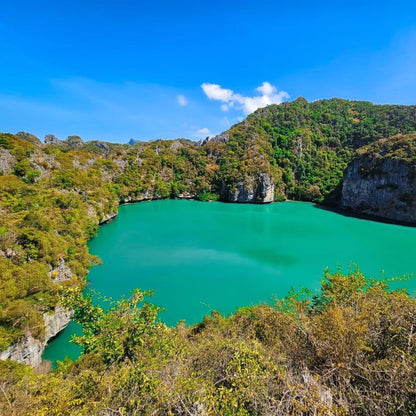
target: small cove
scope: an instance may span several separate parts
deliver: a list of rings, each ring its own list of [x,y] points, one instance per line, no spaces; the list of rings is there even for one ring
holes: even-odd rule
[[[358,264],[363,273],[376,277],[394,277],[416,272],[416,228],[407,227],[344,216],[334,212],[320,209],[309,203],[289,202],[266,205],[246,205],[173,200],[163,200],[121,206],[117,219],[100,228],[98,235],[89,244],[90,252],[100,257],[104,264],[92,268],[88,276],[89,287],[108,297],[118,299],[129,294],[134,288],[153,289],[156,295],[150,301],[166,309],[159,317],[169,326],[183,319],[189,324],[195,323],[214,310],[228,315],[239,307],[270,301],[273,296],[283,297],[292,288],[306,287],[314,291],[318,289],[326,267],[334,272],[339,265],[346,273],[351,264]],[[47,347],[43,358],[54,361],[61,360],[67,355],[74,359],[79,353],[79,349],[68,341],[76,326],[72,324]],[[416,295],[416,281],[412,279],[398,284]]]

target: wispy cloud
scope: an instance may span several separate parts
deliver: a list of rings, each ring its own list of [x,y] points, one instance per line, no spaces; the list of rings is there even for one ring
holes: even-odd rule
[[[268,82],[263,82],[261,86],[257,87],[256,90],[262,95],[249,96],[245,96],[234,92],[233,90],[224,88],[217,84],[207,83],[203,83],[201,87],[205,94],[209,99],[223,102],[220,108],[225,112],[229,111],[233,107],[238,110],[242,110],[247,115],[262,107],[272,104],[281,104],[285,98],[289,98],[289,94],[284,91],[278,91],[277,88]]]
[[[207,132],[197,132],[197,126],[191,131],[182,127],[183,123],[190,120],[201,125],[209,121],[202,106],[195,105],[192,109],[188,104],[188,97],[173,87],[153,84],[140,84],[132,82],[116,83],[107,83],[85,78],[51,79],[47,93],[42,96],[0,94],[0,122],[3,130],[14,132],[22,130],[29,131],[41,138],[47,133],[52,133],[62,138],[72,134],[80,135],[85,140],[97,139],[126,142],[131,138],[144,139],[188,137],[194,139],[198,139]]]
[[[182,94],[178,94],[180,95],[177,95],[177,102],[180,106],[184,107],[188,105],[188,101],[186,97]]]
[[[209,129],[205,127],[206,128],[201,128],[196,131],[198,137],[203,138],[207,137],[212,135],[212,133]]]
[[[51,80],[41,95],[19,94],[14,95],[0,94],[0,124],[3,131],[16,132],[22,130],[29,131],[42,139],[45,134],[51,133],[63,139],[69,135],[78,134],[85,140],[99,139],[120,142],[126,142],[131,138],[146,140],[160,138],[172,139],[182,137],[198,140],[217,134],[239,121],[243,115],[253,111],[260,106],[275,102],[281,102],[286,93],[278,92],[270,83],[263,83],[253,96],[244,96],[215,84],[203,84],[205,94],[223,106],[222,111],[229,111],[219,118],[216,109],[209,105],[205,97],[201,97],[199,86],[195,85],[195,90],[181,90],[168,86],[152,84],[140,84],[132,82],[114,83],[101,82],[92,79],[73,77],[72,78]],[[190,102],[192,96],[192,106]]]
[[[229,117],[223,117],[220,122],[221,125],[227,128],[231,126],[232,122],[227,118]]]

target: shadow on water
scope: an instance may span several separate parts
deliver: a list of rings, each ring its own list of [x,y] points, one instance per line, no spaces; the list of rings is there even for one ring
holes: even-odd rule
[[[241,254],[247,257],[256,261],[265,263],[269,264],[273,266],[289,266],[293,265],[296,261],[294,256],[278,254],[273,250],[259,249],[246,249],[244,250],[240,250]]]
[[[380,223],[405,226],[407,227],[416,228],[416,224],[404,221],[400,221],[386,218],[379,216],[350,210],[333,206],[328,206],[322,205],[315,203],[313,207],[326,211],[331,212],[347,217],[365,220]]]

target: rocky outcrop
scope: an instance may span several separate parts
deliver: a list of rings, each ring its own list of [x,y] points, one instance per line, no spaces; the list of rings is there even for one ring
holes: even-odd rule
[[[8,150],[4,149],[0,149],[0,174],[6,175],[9,174],[16,161],[14,157]]]
[[[72,314],[72,312],[65,309],[60,306],[56,306],[52,312],[43,314],[45,329],[44,336],[40,339],[36,339],[29,333],[24,334],[18,341],[11,345],[4,351],[0,352],[0,359],[4,360],[8,359],[36,367],[41,364],[43,352],[49,340],[53,338],[69,324]],[[56,267],[50,269],[49,276],[55,283],[59,283],[71,279],[74,275],[70,268],[66,265],[65,260],[61,258]]]
[[[213,137],[208,137],[198,143],[202,146],[206,145],[209,141],[215,142],[226,143],[229,141],[230,137],[228,131],[227,131]]]
[[[106,154],[108,154],[110,150],[109,144],[105,142],[98,141],[94,141],[93,143],[98,149],[102,151]]]
[[[416,141],[416,134],[406,136],[398,136],[388,139],[384,139],[359,150],[356,157],[349,165],[344,175],[341,203],[341,207],[353,210],[353,211],[368,214],[395,221],[416,224],[416,167],[415,163],[416,153],[413,146]]]
[[[71,270],[68,266],[66,266],[64,258],[60,258],[58,262],[58,266],[54,268],[51,268],[50,272],[49,273],[49,277],[56,283],[61,283],[61,282],[69,280],[74,276]]]
[[[139,202],[150,201],[154,200],[167,199],[152,190],[147,190],[141,194],[135,195],[128,195],[119,203],[123,204],[127,204]],[[189,192],[183,192],[176,196],[177,199],[181,199],[188,200],[196,198],[196,194]],[[117,215],[115,213],[114,217]],[[100,221],[100,226],[102,223]]]
[[[75,135],[73,136],[68,136],[65,142],[70,148],[74,148],[81,147],[84,143],[81,137]]]
[[[265,173],[261,173],[256,176],[252,176],[244,180],[241,180],[234,184],[230,185],[222,184],[220,191],[221,199],[228,202],[253,203],[269,203],[274,201],[275,185],[269,174]]]
[[[18,362],[27,364],[33,367],[37,367],[42,362],[42,354],[48,341],[55,336],[69,324],[71,316],[71,312],[66,310],[59,306],[57,306],[52,314],[44,314],[45,330],[45,336],[40,340],[34,338],[29,334],[24,334],[18,342],[11,345],[7,350],[0,352],[0,359],[3,360],[10,359]]]
[[[99,222],[99,225],[101,225],[111,221],[116,218],[116,217],[118,214],[118,212],[110,212],[112,213],[104,214],[102,217]]]
[[[22,131],[20,131],[15,135],[23,139],[35,144],[36,145],[41,145],[41,142],[38,137],[30,133]]]
[[[34,367],[38,366],[41,362],[41,358],[43,351],[44,347],[43,342],[34,338],[29,334],[23,336],[19,341],[11,345],[7,350],[0,352],[0,359],[3,360],[9,359],[18,362],[27,364]]]
[[[56,135],[51,134],[47,134],[44,139],[44,143],[48,145],[57,145],[62,144],[62,141],[55,136]]]
[[[45,335],[46,343],[50,339],[54,337],[68,325],[72,316],[72,312],[65,309],[60,306],[57,306],[52,314],[44,314],[45,328]]]

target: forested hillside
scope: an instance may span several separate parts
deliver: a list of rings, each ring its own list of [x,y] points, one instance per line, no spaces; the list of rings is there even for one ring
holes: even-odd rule
[[[46,342],[53,334],[48,325],[59,315],[63,297],[73,301],[62,306],[76,310],[76,316],[84,325],[87,337],[80,340],[86,355],[78,362],[65,364],[53,375],[35,376],[30,368],[9,362],[1,363],[1,414],[147,414],[156,409],[156,414],[327,414],[413,414],[415,400],[415,346],[412,323],[415,318],[415,302],[402,292],[387,292],[384,286],[354,273],[348,278],[338,274],[330,277],[319,296],[304,302],[291,300],[272,306],[244,308],[228,319],[215,315],[191,328],[169,329],[156,320],[156,309],[150,306],[138,308],[141,295],[129,302],[118,304],[108,315],[79,296],[89,267],[99,260],[88,254],[87,244],[102,223],[114,217],[120,203],[166,198],[187,198],[260,203],[293,199],[336,204],[340,201],[343,175],[349,162],[358,156],[375,154],[414,164],[414,135],[377,141],[400,133],[405,134],[416,131],[416,106],[379,105],[335,99],[309,103],[300,98],[292,102],[260,109],[221,135],[198,143],[183,139],[166,141],[161,140],[125,145],[102,142],[84,142],[76,135],[64,141],[48,136],[45,144],[29,133],[0,134],[0,345],[1,357],[36,365]],[[28,349],[35,342],[41,342],[34,353]]]
[[[381,139],[359,149],[350,163],[344,175],[342,191],[341,206],[359,212],[383,218],[412,224],[416,224],[416,133],[404,135],[398,135],[385,139]]]
[[[139,144],[134,147],[101,143],[71,144],[71,138],[67,142],[43,145],[34,137],[23,133],[18,135],[4,134],[0,136],[1,167],[0,186],[1,211],[0,222],[0,270],[1,278],[0,309],[0,351],[4,349],[28,332],[35,338],[42,338],[45,332],[43,314],[53,311],[58,299],[56,292],[60,286],[82,286],[88,269],[96,260],[89,255],[86,243],[97,232],[98,224],[115,216],[119,202],[134,200],[183,197],[196,197],[205,198],[209,196],[211,172],[208,158],[195,143],[187,141],[161,141]]]
[[[200,323],[189,328],[181,324],[174,328],[168,328],[157,320],[158,307],[153,306],[139,290],[131,298],[116,303],[107,312],[91,304],[91,298],[83,298],[76,289],[65,292],[65,305],[75,309],[75,317],[83,326],[85,335],[77,340],[85,352],[77,362],[63,362],[55,372],[37,376],[30,367],[8,361],[0,363],[0,414],[5,415],[98,415],[325,415],[410,415],[416,412],[416,346],[414,329],[416,301],[403,292],[389,292],[385,283],[366,278],[358,271],[353,271],[347,276],[340,273],[327,274],[320,293],[307,297],[294,293],[274,304],[242,308],[227,319],[214,312]]]
[[[357,102],[338,99],[325,100],[308,103],[302,97],[292,102],[261,108],[218,138],[227,141],[219,161],[220,167],[218,174],[219,182],[232,186],[240,180],[262,171],[271,172],[276,183],[276,199],[285,197],[297,200],[305,200],[322,201],[339,186],[345,169],[355,150],[362,146],[382,138],[386,138],[399,133],[408,133],[416,130],[416,106],[375,105],[368,102]]]

